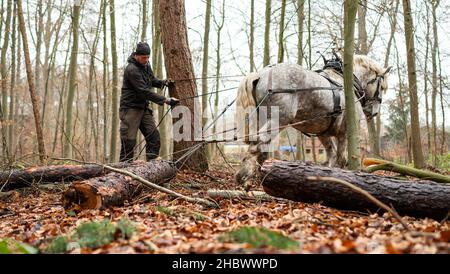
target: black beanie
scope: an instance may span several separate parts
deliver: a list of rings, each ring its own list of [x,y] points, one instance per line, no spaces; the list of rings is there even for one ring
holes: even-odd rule
[[[135,53],[137,55],[150,55],[151,52],[149,44],[145,42],[139,42],[136,48]]]

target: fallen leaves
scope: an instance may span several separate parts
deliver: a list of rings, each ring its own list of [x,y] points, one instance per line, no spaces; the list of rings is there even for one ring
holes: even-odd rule
[[[59,236],[67,237],[76,232],[78,227],[84,223],[108,221],[118,224],[124,218],[133,223],[135,230],[132,237],[115,237],[114,241],[106,245],[93,248],[85,248],[68,252],[95,253],[154,253],[158,254],[173,253],[384,253],[394,254],[415,253],[450,253],[450,221],[440,223],[430,219],[404,218],[413,232],[406,233],[400,224],[388,215],[370,214],[340,211],[317,204],[309,204],[274,201],[269,202],[226,199],[218,200],[220,209],[206,209],[199,205],[191,204],[162,193],[150,191],[134,201],[129,201],[126,206],[113,208],[106,210],[65,211],[60,201],[60,194],[53,191],[36,190],[24,195],[14,194],[13,200],[6,202],[0,202],[0,239],[10,238],[44,250],[49,246],[50,241]],[[238,187],[233,182],[233,174],[222,171],[215,171],[202,174],[182,171],[171,184],[171,188],[186,195],[205,197],[208,189],[215,188],[232,191]],[[264,228],[268,230],[278,232],[301,244],[299,248],[292,250],[283,250],[268,246],[256,247],[248,243],[221,242],[219,237],[243,227]]]

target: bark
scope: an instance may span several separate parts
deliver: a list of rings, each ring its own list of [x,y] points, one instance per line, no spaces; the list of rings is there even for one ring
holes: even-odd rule
[[[107,24],[107,0],[103,0],[103,8],[102,12],[103,18],[102,17],[103,37],[103,78],[102,76],[103,84],[103,142],[103,161],[107,163],[109,159],[108,152],[108,118],[107,114],[109,97],[108,94],[108,59]]]
[[[14,150],[15,152],[15,147],[13,143],[15,134],[15,124],[17,121],[14,114],[15,112],[15,105],[16,95],[14,89],[15,89],[16,81],[16,46],[17,40],[16,42],[17,32],[17,8],[14,4],[13,20],[12,25],[12,34],[11,38],[12,42],[11,49],[11,74],[10,93],[9,116],[11,122],[8,128],[8,151],[11,155],[11,160],[14,160],[15,155]]]
[[[161,39],[160,13],[159,10],[159,0],[153,0],[153,43],[152,48],[153,46],[152,66],[156,72],[155,76],[160,79],[163,78],[162,50]],[[171,117],[170,112],[166,117],[161,123],[159,128],[161,143],[160,155],[162,155],[163,159],[170,160],[171,142],[171,138],[169,132]],[[160,121],[167,111],[168,106],[158,106],[159,119]],[[160,89],[156,92],[162,96],[166,96],[165,91]]]
[[[209,93],[208,88],[208,76],[209,54],[210,33],[211,17],[211,0],[207,0],[206,3],[205,26],[204,32],[203,45],[202,73],[202,106],[203,115],[202,120],[202,126],[206,127],[208,123],[208,114],[207,116],[208,108],[208,99],[209,97],[205,94]],[[205,148],[208,160],[212,159],[212,153],[213,148],[212,145],[207,145]]]
[[[3,155],[9,158],[9,154],[7,140],[7,129],[8,127],[3,124],[7,125],[12,122],[8,120],[8,104],[7,100],[8,88],[7,82],[8,78],[8,71],[6,61],[6,54],[7,54],[10,37],[10,32],[12,13],[12,0],[8,0],[7,4],[6,19],[5,25],[3,45],[1,51],[0,72],[1,94],[2,94],[1,99],[2,100],[1,104],[2,110],[1,108],[0,127],[1,127]]]
[[[438,151],[437,146],[438,146],[437,141],[437,105],[438,83],[438,64],[437,55],[439,44],[438,32],[437,23],[437,16],[436,11],[438,7],[440,0],[431,0],[432,8],[432,19],[433,33],[432,56],[432,94],[431,103],[432,125],[432,130],[431,134],[432,138],[432,158],[433,166],[436,166],[437,162]]]
[[[305,18],[304,10],[305,8],[305,0],[297,0],[297,9],[298,31],[298,42],[297,46],[298,56],[297,64],[302,65],[303,65],[304,54],[303,45],[304,22]],[[303,134],[299,133],[298,132],[297,137],[296,144],[297,150],[296,154],[297,160],[302,160],[304,161],[306,157],[304,149],[304,139]]]
[[[161,30],[167,74],[169,78],[176,79],[195,79],[193,64],[188,42],[184,3],[184,0],[169,0],[165,1],[160,1],[160,8]],[[199,106],[194,104],[198,104],[198,100],[193,99],[181,100],[181,104],[189,108],[192,117],[190,125],[191,135],[189,141],[174,142],[174,159],[181,159],[185,153],[179,152],[190,148],[200,144],[194,140],[195,130],[195,121],[201,121],[200,114],[198,111]],[[169,92],[172,97],[183,98],[197,96],[197,88],[195,80],[189,81],[180,81],[174,86],[169,89]],[[203,152],[203,146],[200,146],[186,161],[184,167],[189,167],[195,170],[203,171],[208,169],[208,164]],[[174,37],[174,33],[179,34]]]
[[[278,56],[278,63],[283,63],[284,61],[284,55],[285,51],[284,46],[284,38],[285,24],[286,4],[286,0],[282,0],[281,3],[281,13],[280,17],[279,34],[278,47],[279,45]]]
[[[264,67],[269,65],[270,63],[270,33],[271,13],[271,4],[272,6],[271,0],[266,0],[265,22],[264,42],[264,56],[263,63]]]
[[[249,43],[250,59],[250,72],[254,72],[256,69],[254,54],[255,34],[255,0],[251,0],[251,6],[250,25],[250,39]]]
[[[412,145],[414,164],[416,168],[423,168],[425,165],[424,157],[422,149],[420,127],[419,113],[417,89],[417,83],[416,60],[414,36],[413,30],[414,26],[411,11],[411,5],[410,0],[403,0],[404,18],[406,45],[408,66],[409,91],[410,95],[411,129]]]
[[[104,209],[110,207],[123,205],[125,201],[130,201],[140,193],[142,189],[142,184],[129,176],[116,173],[111,173],[104,176],[84,181],[73,183],[71,187],[63,194],[62,201],[65,208],[69,208],[75,205],[85,209]],[[175,178],[176,174],[176,168],[169,162],[152,161],[148,163],[134,163],[125,170],[145,179],[155,184],[163,184]]]
[[[360,167],[360,156],[358,138],[359,132],[354,101],[353,80],[353,66],[354,44],[354,37],[355,21],[358,3],[358,0],[345,0],[345,17],[344,28],[345,26],[344,34],[345,38],[344,61],[344,79],[346,118],[346,124],[348,148],[348,163],[349,169],[355,170]]]
[[[79,37],[79,32],[80,18],[81,6],[75,4],[72,9],[72,33],[73,37],[71,53],[69,69],[69,86],[66,105],[66,117],[64,145],[64,154],[63,154],[65,158],[72,158],[73,150],[74,129],[73,124],[73,108],[75,92],[77,88],[77,77],[78,59]]]
[[[141,40],[142,42],[146,41],[147,37],[148,19],[148,0],[142,0],[142,24],[143,24],[141,36]]]
[[[428,181],[405,181],[358,172],[353,172],[339,169],[318,167],[306,164],[285,162],[267,162],[262,166],[263,185],[264,189],[269,195],[300,202],[315,203],[323,202],[324,205],[346,210],[354,210],[363,211],[368,210],[376,212],[379,208],[362,195],[340,184],[330,182],[311,180],[311,177],[333,177],[350,183],[368,192],[383,203],[393,206],[398,213],[415,217],[429,217],[438,220],[445,218],[450,209],[450,186]]]
[[[40,107],[39,98],[36,94],[34,78],[32,70],[31,61],[29,50],[27,34],[25,25],[25,21],[23,13],[22,4],[22,0],[17,0],[16,3],[18,12],[19,24],[22,36],[23,48],[25,59],[26,69],[29,87],[34,116],[35,124],[38,146],[39,156],[41,163],[44,163],[46,158],[46,152],[45,148],[43,130],[42,131],[41,120]]]
[[[112,70],[113,74],[112,85],[112,102],[111,109],[112,113],[111,130],[110,156],[109,161],[113,162],[116,161],[117,155],[116,146],[117,148],[118,124],[118,113],[119,109],[118,102],[118,57],[116,41],[115,10],[115,0],[110,0],[110,14],[111,36],[111,42],[112,64]]]
[[[35,167],[19,170],[4,171],[0,172],[0,189],[4,188],[8,190],[28,187],[37,182],[48,183],[55,183],[68,182],[96,177],[109,173],[104,168],[98,165],[62,165],[60,166],[51,166]],[[127,163],[118,163],[111,166],[118,168],[125,168],[131,165]]]

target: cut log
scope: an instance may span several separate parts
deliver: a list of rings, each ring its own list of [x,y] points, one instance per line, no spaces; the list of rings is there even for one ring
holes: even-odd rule
[[[131,201],[134,197],[140,193],[143,188],[141,183],[125,175],[113,172],[103,176],[83,181],[73,183],[67,191],[63,195],[62,201],[65,208],[71,208],[76,205],[82,209],[103,209],[114,206],[119,206],[123,205],[125,201]],[[152,161],[147,163],[143,162],[135,162],[123,170],[125,170],[158,185],[163,184],[175,178],[176,174],[176,167],[171,163],[164,161]]]
[[[13,170],[0,172],[0,189],[7,190],[11,190],[30,186],[36,182],[43,182],[47,183],[60,182],[70,182],[78,180],[88,179],[104,175],[110,172],[98,165],[63,165],[59,166],[54,166],[36,167],[20,170]],[[119,163],[110,165],[117,168],[125,168],[131,165],[128,163]]]
[[[358,172],[353,172],[335,168],[329,168],[294,162],[266,162],[262,168],[263,188],[269,195],[296,201],[310,203],[317,203],[321,202],[325,205],[339,209],[365,211],[376,211],[380,209],[371,202],[365,196],[337,183],[324,181],[311,180],[311,177],[333,177],[350,183],[366,191],[387,205],[392,205],[399,214],[417,217],[428,217],[440,220],[446,217],[450,210],[450,185],[426,181],[405,181]]]

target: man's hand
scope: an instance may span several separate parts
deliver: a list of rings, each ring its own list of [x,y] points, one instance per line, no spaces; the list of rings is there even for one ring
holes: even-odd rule
[[[173,86],[175,84],[175,80],[174,82],[173,80],[169,78],[170,79],[163,80],[163,85],[169,87]]]
[[[177,106],[180,102],[180,100],[176,98],[172,98],[174,97],[167,99],[166,100],[166,104],[172,106],[170,107],[174,107]]]

